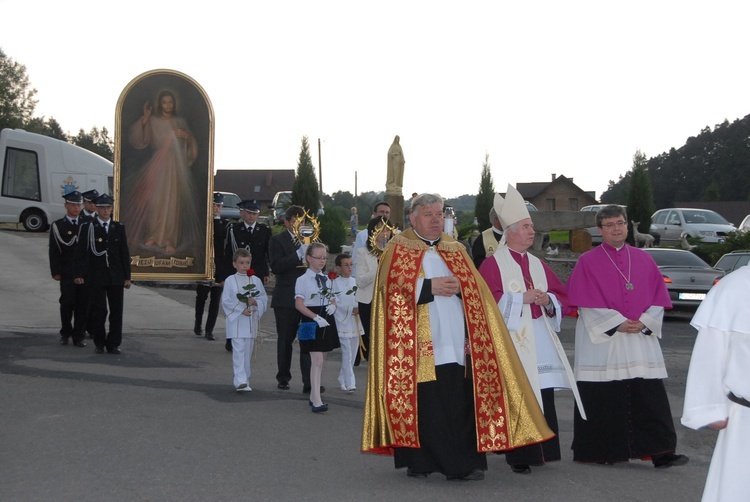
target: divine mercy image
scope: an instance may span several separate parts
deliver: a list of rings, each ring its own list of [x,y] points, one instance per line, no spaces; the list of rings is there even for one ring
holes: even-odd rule
[[[210,105],[197,86],[179,74],[157,72],[144,77],[131,86],[121,103],[120,168],[120,219],[127,227],[132,250],[134,269],[146,274],[199,274],[205,269],[207,250],[206,235],[210,178],[211,114]]]

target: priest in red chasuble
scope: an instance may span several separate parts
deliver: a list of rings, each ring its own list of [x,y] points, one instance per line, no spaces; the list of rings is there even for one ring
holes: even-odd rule
[[[412,227],[392,239],[381,258],[372,306],[371,353],[363,430],[362,451],[394,455],[396,469],[406,467],[408,477],[423,477],[439,472],[452,480],[482,480],[487,467],[485,452],[505,451],[546,440],[554,435],[547,425],[490,291],[472,263],[462,244],[443,232],[443,200],[436,194],[421,194],[413,200],[410,218]]]

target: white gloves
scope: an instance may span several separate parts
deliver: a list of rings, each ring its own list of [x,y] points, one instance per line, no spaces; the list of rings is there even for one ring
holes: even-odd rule
[[[323,318],[318,315],[313,320],[317,323],[320,328],[322,328],[330,326],[330,324]]]
[[[308,244],[301,244],[299,248],[295,251],[298,257],[301,261],[304,261],[304,259],[308,246]]]
[[[330,304],[326,306],[326,309],[325,309],[328,315],[333,315],[337,308],[336,305],[332,304]]]

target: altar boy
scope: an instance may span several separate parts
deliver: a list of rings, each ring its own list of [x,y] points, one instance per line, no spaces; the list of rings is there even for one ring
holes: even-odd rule
[[[232,342],[232,349],[234,380],[234,386],[237,392],[248,392],[253,390],[249,385],[250,374],[250,361],[254,345],[254,341],[259,332],[259,321],[267,309],[268,303],[267,295],[262,281],[250,267],[252,259],[251,253],[247,249],[239,248],[233,254],[233,263],[236,273],[225,279],[222,295],[222,307],[226,316],[226,338]]]
[[[353,368],[360,341],[360,336],[364,333],[358,310],[358,305],[355,295],[357,289],[356,280],[352,275],[353,263],[351,255],[347,253],[337,255],[335,260],[336,270],[339,275],[333,281],[333,289],[336,295],[337,308],[334,314],[342,353],[342,364],[338,379],[341,390],[350,393],[356,391],[356,382]]]

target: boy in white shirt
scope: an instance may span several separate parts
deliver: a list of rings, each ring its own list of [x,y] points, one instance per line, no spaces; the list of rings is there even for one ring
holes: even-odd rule
[[[335,260],[336,270],[339,275],[333,281],[333,290],[336,295],[337,307],[334,314],[342,353],[342,365],[338,379],[341,390],[351,393],[356,390],[355,376],[353,368],[359,345],[360,336],[364,331],[358,313],[358,303],[355,297],[356,287],[356,279],[352,277],[353,263],[351,255],[344,253],[337,256]]]
[[[250,361],[254,345],[254,341],[259,332],[259,322],[268,307],[268,299],[262,280],[256,276],[250,266],[252,257],[248,249],[240,248],[233,253],[233,263],[236,273],[225,280],[222,296],[222,307],[226,316],[226,338],[232,342],[232,351],[234,378],[234,386],[237,392],[247,392],[253,390],[249,385],[250,373]]]

